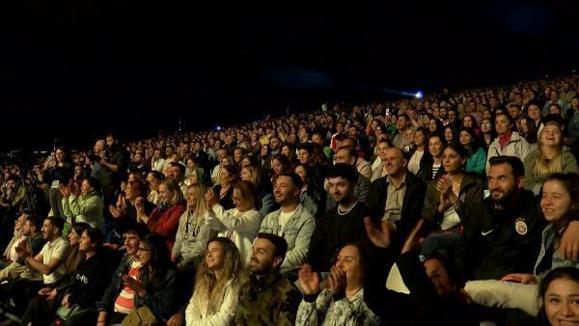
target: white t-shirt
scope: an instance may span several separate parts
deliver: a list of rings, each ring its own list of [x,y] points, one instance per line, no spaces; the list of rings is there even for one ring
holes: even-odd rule
[[[47,275],[43,275],[44,284],[52,284],[61,279],[65,273],[65,269],[64,265],[65,255],[69,246],[69,242],[63,237],[59,237],[53,241],[48,242],[44,245],[40,253],[43,259],[43,264],[48,265],[52,258],[56,258],[60,260],[61,264],[51,273]]]
[[[277,235],[282,236],[284,228],[287,223],[291,217],[292,216],[293,216],[297,209],[297,206],[293,211],[285,213],[282,208],[279,218],[279,223],[280,227],[279,232],[280,234]]]

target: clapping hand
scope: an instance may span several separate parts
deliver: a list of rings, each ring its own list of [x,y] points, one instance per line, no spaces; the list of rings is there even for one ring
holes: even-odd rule
[[[346,276],[344,271],[340,268],[334,265],[335,266],[332,266],[328,280],[329,281],[328,286],[329,290],[331,291],[333,295],[335,295],[343,291],[344,291],[346,284]]]
[[[307,295],[317,295],[320,291],[320,277],[318,273],[312,270],[312,268],[309,264],[305,264],[300,268],[299,273],[299,283],[304,294]]]
[[[25,257],[31,256],[32,254],[31,248],[26,240],[20,242],[18,246],[14,248],[17,254],[20,258]]]

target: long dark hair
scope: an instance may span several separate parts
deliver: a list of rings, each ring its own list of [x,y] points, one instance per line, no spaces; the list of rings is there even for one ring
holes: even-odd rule
[[[141,244],[146,243],[149,247],[151,254],[151,258],[149,263],[150,271],[149,275],[151,281],[160,281],[171,267],[170,255],[165,238],[155,234],[149,234],[142,239],[141,240]]]

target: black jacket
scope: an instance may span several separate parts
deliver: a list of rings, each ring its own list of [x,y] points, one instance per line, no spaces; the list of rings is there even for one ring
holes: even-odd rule
[[[104,249],[99,249],[92,258],[87,259],[84,257],[78,266],[76,274],[73,277],[73,283],[68,291],[70,295],[68,300],[70,304],[75,304],[83,308],[95,307],[96,300],[100,300],[110,281],[113,273],[113,268],[109,262],[110,260]]]
[[[482,210],[483,200],[483,182],[474,174],[466,173],[462,180],[459,195],[460,204],[456,206],[456,211],[464,224],[464,219],[478,219],[478,216]],[[422,216],[427,223],[430,229],[439,230],[444,214],[438,212],[438,206],[440,202],[440,193],[436,188],[436,184],[437,180],[433,180],[427,183],[426,193],[424,201],[424,206],[422,210]]]
[[[406,175],[406,189],[401,210],[401,219],[397,225],[398,230],[397,235],[400,241],[404,241],[415,225],[420,216],[422,210],[426,188],[426,184],[407,170]],[[383,217],[387,198],[387,192],[388,184],[387,177],[383,177],[374,181],[371,186],[369,197],[369,208],[373,217],[378,221]]]
[[[496,209],[490,197],[484,200],[479,215],[475,218],[468,218],[463,221],[464,230],[461,242],[456,250],[457,265],[466,279],[499,279],[510,273],[532,273],[534,265],[538,255],[541,241],[541,235],[546,223],[539,205],[539,199],[534,197],[533,192],[522,189],[515,207],[500,210]]]
[[[443,165],[442,164],[433,179],[432,172],[432,168],[434,160],[431,154],[427,151],[425,151],[419,165],[420,166],[419,170],[417,174],[418,177],[425,182],[432,180],[437,178],[445,173]]]

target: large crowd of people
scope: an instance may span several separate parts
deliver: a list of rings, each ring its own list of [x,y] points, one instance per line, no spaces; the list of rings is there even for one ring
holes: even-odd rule
[[[47,157],[25,164],[3,164],[0,179],[0,248],[4,254],[0,263],[0,309],[4,324],[45,325],[421,325],[565,325],[579,322],[579,85],[577,75],[519,83],[515,85],[433,93],[423,97],[353,105],[343,103],[317,110],[208,131],[179,133],[144,140],[121,142],[112,132],[102,136],[91,150],[57,148]]]

